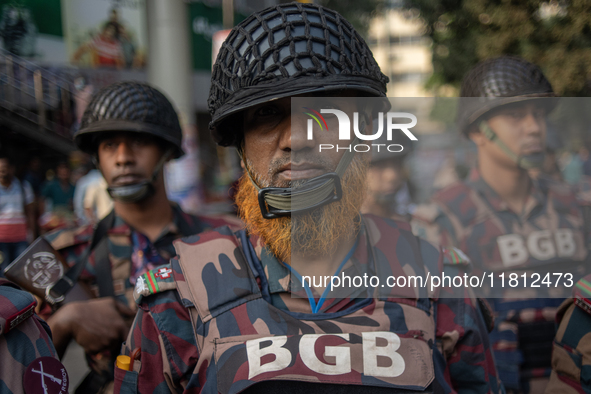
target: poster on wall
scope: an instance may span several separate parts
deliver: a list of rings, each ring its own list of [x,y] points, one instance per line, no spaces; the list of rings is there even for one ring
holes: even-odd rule
[[[145,68],[147,57],[147,21],[145,0],[62,0],[63,28],[70,63],[76,66],[94,68],[137,69]]]

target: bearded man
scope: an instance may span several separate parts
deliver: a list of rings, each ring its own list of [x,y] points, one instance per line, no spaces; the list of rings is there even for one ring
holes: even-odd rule
[[[362,277],[382,269],[391,275],[412,272],[419,276],[459,273],[464,260],[449,265],[447,253],[412,235],[409,224],[360,214],[368,159],[347,149],[319,152],[319,145],[336,143],[336,136],[316,129],[310,139],[304,121],[311,108],[328,108],[334,114],[357,114],[360,134],[373,130],[365,103],[377,99],[387,111],[386,89],[387,77],[383,75],[364,41],[338,13],[313,4],[290,3],[258,11],[234,28],[224,43],[214,66],[209,101],[212,137],[222,146],[237,146],[245,170],[236,199],[247,229],[234,232],[224,227],[175,242],[178,257],[156,272],[171,272],[167,276],[148,273],[137,283],[134,295],[140,308],[117,368],[115,391],[226,393],[307,392],[340,393],[423,392],[452,393],[456,392],[495,393],[501,390],[487,339],[486,325],[479,307],[464,288],[446,289],[447,295],[424,288],[385,288],[383,293],[370,286],[345,286],[338,288],[304,279],[342,275]],[[336,117],[325,117],[326,131],[336,128]],[[308,104],[304,115],[295,101],[304,95]]]

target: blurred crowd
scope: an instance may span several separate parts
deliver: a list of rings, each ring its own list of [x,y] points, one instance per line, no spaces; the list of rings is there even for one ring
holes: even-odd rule
[[[31,157],[26,168],[18,177],[14,159],[8,155],[0,155],[0,252],[2,252],[2,268],[21,254],[32,240],[52,230],[86,224],[94,224],[112,211],[113,203],[107,192],[105,180],[84,154],[73,154],[69,161],[59,161],[55,167],[47,169],[39,157]]]

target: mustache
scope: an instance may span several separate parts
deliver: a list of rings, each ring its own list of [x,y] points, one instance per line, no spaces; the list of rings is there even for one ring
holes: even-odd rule
[[[301,180],[285,182],[278,181],[279,174],[284,166],[291,163],[295,165],[304,162],[318,167],[325,171],[326,173],[334,171],[333,165],[330,161],[311,152],[293,152],[280,158],[274,159],[269,163],[269,169],[265,175],[256,172],[252,162],[246,157],[246,164],[253,177],[261,187],[296,187],[306,182],[306,180]]]

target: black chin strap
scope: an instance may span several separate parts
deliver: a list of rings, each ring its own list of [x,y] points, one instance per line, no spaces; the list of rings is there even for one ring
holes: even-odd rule
[[[107,190],[110,196],[115,200],[128,203],[132,203],[140,201],[148,197],[154,193],[154,187],[153,185],[157,179],[158,175],[166,162],[172,153],[172,150],[167,150],[163,155],[156,165],[151,176],[150,180],[142,181],[136,184],[117,186],[109,186]]]
[[[262,188],[257,184],[252,175],[241,149],[238,149],[238,153],[245,166],[245,171],[254,186],[258,192],[259,203],[263,217],[269,219],[285,216],[289,216],[293,213],[302,213],[341,199],[342,197],[342,189],[340,181],[354,158],[355,152],[353,148],[358,141],[357,137],[345,152],[341,158],[334,172],[324,174],[320,176],[310,179],[303,185],[295,189],[291,188],[268,187]]]
[[[529,155],[518,155],[511,151],[505,143],[499,139],[496,133],[491,128],[486,120],[483,120],[479,125],[479,129],[487,139],[494,143],[512,160],[520,167],[526,170],[537,168],[539,168],[543,165],[545,154],[543,153],[537,153]]]

